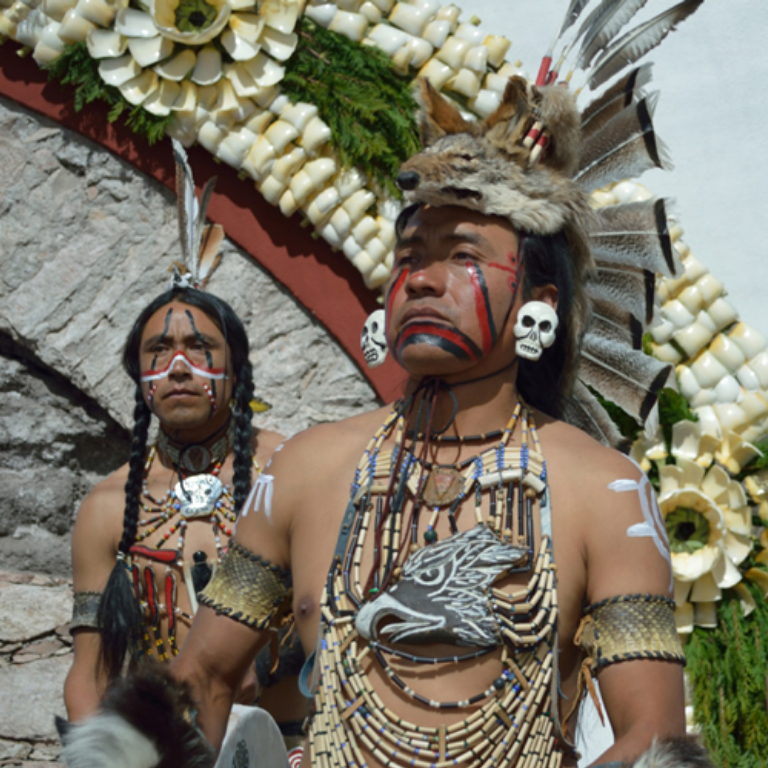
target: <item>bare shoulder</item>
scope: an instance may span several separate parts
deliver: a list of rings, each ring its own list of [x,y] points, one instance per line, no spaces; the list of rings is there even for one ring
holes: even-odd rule
[[[285,442],[279,452],[275,454],[273,464],[277,473],[291,473],[309,470],[313,474],[319,472],[340,469],[352,462],[357,462],[369,440],[391,412],[391,407],[384,407],[336,422],[320,424],[299,433]]]
[[[96,485],[83,501],[78,511],[72,538],[72,557],[74,586],[75,590],[92,590],[99,591],[103,589],[112,567],[123,529],[123,516],[125,500],[124,488],[129,467],[124,465]]]
[[[568,487],[568,496],[581,507],[587,507],[591,510],[599,510],[603,506],[600,502],[613,492],[616,481],[626,480],[638,483],[645,477],[642,470],[625,455],[598,442],[581,430],[562,421],[546,420],[539,431],[542,447],[549,469],[551,483]]]
[[[265,429],[257,428],[253,430],[252,447],[257,462],[262,469],[272,456],[276,448],[286,440],[285,436],[279,433]]]
[[[128,474],[128,465],[125,464],[94,486],[87,496],[83,499],[77,515],[77,524],[85,522],[90,525],[95,524],[103,525],[105,521],[117,520],[121,523],[125,500],[125,485]]]

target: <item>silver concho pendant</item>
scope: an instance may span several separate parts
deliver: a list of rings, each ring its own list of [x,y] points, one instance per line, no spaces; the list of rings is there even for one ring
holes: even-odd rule
[[[180,505],[181,516],[188,519],[210,515],[213,510],[217,501],[221,497],[224,487],[222,483],[216,476],[208,474],[201,474],[185,479],[183,483],[179,482],[175,485],[174,493]]]

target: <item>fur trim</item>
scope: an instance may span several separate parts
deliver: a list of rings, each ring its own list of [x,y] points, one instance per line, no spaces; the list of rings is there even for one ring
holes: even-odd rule
[[[650,749],[633,762],[625,764],[627,768],[715,768],[714,764],[710,759],[706,750],[695,737],[687,736],[678,736],[676,737],[668,737],[654,741]]]
[[[70,726],[62,736],[65,747],[60,757],[69,768],[103,768],[107,766],[119,766],[123,768],[154,768],[160,762],[160,755],[154,743],[120,716],[116,714],[105,713],[86,720],[80,725]]]
[[[98,713],[81,724],[69,726],[62,735],[64,746],[63,759],[70,768],[209,768],[214,765],[215,753],[195,724],[196,711],[188,686],[176,680],[164,665],[147,663],[135,674],[117,681],[110,687]]]

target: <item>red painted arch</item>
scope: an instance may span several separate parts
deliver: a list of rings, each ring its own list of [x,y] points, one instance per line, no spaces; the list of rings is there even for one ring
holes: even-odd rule
[[[249,179],[240,179],[236,170],[218,161],[197,145],[188,152],[196,179],[204,181],[215,175],[219,178],[208,209],[209,218],[223,226],[229,238],[246,252],[289,291],[336,339],[354,361],[382,399],[388,401],[400,395],[405,378],[404,372],[390,358],[381,367],[371,370],[366,367],[359,345],[360,332],[367,315],[376,308],[375,295],[365,287],[357,270],[339,253],[334,253],[327,243],[313,237],[311,226],[302,227],[299,214],[287,218],[263,199]],[[63,125],[105,148],[170,189],[174,189],[174,172],[171,151],[167,140],[150,147],[123,125],[108,123],[106,105],[95,102],[76,114],[72,106],[72,88],[47,81],[47,75],[30,56],[19,57],[19,44],[8,41],[0,46],[0,94]]]

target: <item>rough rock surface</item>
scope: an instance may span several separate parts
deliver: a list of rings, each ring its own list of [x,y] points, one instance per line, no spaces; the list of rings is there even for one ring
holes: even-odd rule
[[[63,578],[0,571],[0,765],[30,768],[40,765],[52,768],[61,750],[53,722],[56,715],[65,716],[63,701],[63,683],[71,662],[71,639],[66,625],[71,615],[72,597],[71,584]]]
[[[128,459],[133,403],[133,386],[119,365],[120,352],[131,323],[146,303],[167,288],[169,264],[180,257],[173,195],[103,149],[12,102],[0,99],[0,306],[0,560],[4,567],[63,575],[69,572],[69,533],[79,501],[97,481]],[[275,407],[255,419],[257,424],[289,435],[316,423],[343,418],[376,405],[375,395],[361,374],[330,335],[249,257],[226,243],[223,262],[208,289],[226,298],[245,321],[251,343],[257,393]]]

